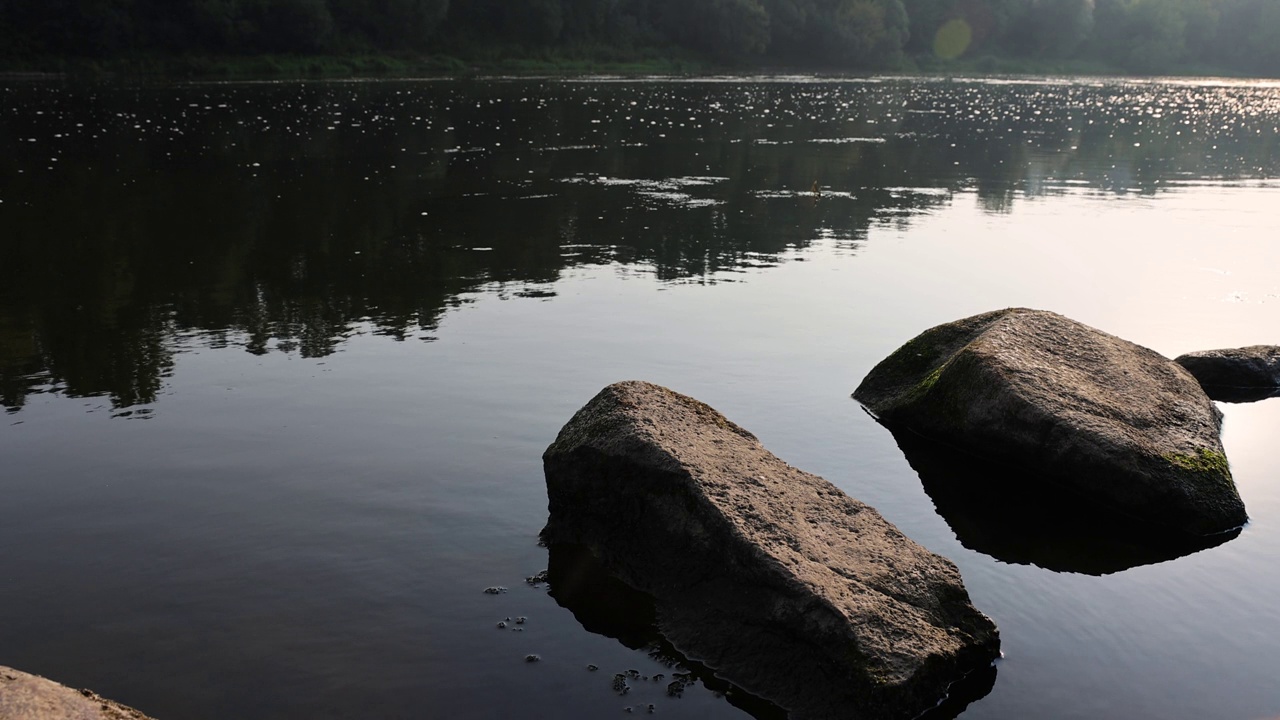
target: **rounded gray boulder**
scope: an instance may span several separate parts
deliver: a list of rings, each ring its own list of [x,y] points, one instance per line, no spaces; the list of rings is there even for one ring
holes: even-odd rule
[[[1185,354],[1175,358],[1176,362],[1190,372],[1212,398],[1230,402],[1250,401],[1273,396],[1280,388],[1280,346],[1260,345],[1240,348],[1202,351]]]
[[[1016,308],[982,314],[929,329],[876,365],[853,395],[890,429],[906,429],[986,459],[1023,466],[1032,481],[1052,481],[1092,500],[1144,520],[1197,535],[1228,532],[1248,521],[1244,506],[1234,484],[1220,438],[1221,414],[1193,377],[1178,364],[1153,351],[1050,312]]]

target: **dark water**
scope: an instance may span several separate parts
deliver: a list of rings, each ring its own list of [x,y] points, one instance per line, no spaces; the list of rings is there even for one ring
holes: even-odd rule
[[[621,698],[609,686],[614,672],[683,673],[644,632],[643,612],[611,614],[523,582],[550,564],[536,537],[547,516],[540,454],[572,412],[606,383],[631,377],[659,382],[708,402],[756,433],[773,452],[873,505],[914,539],[958,562],[975,603],[1001,626],[1005,655],[988,694],[967,707],[963,718],[1262,718],[1280,715],[1279,461],[1273,451],[1280,399],[1226,406],[1225,446],[1253,522],[1235,539],[1188,555],[1130,556],[1112,546],[1060,541],[1019,509],[972,517],[848,397],[875,362],[929,325],[1011,304],[1052,309],[1168,354],[1280,340],[1280,84],[1222,82],[732,79],[696,81],[523,80],[129,86],[0,85],[0,404],[0,662],[88,687],[164,718],[602,717],[653,702],[661,715],[694,718],[767,717],[771,711],[703,673],[678,700],[652,682]],[[506,617],[528,616],[520,632],[495,626]]]

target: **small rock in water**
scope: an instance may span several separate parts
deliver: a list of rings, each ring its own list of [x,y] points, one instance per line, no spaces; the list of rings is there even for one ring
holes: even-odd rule
[[[496,626],[500,629],[506,628],[508,624],[504,621],[499,621]]]
[[[626,694],[630,689],[626,681],[626,676],[620,673],[613,675],[612,685],[612,689],[619,694]]]
[[[632,713],[634,709],[630,706],[628,706],[623,708],[624,712],[628,713]]]
[[[548,573],[545,569],[533,575],[525,578],[525,582],[530,585],[535,587],[548,582]]]
[[[538,654],[529,654],[525,656],[525,662],[531,663],[538,662],[542,659]]]
[[[655,710],[655,705],[653,704],[648,704],[647,707],[647,713],[650,714],[654,714]]]
[[[597,665],[592,664],[588,664],[586,667],[587,670],[593,672],[597,671],[599,669]]]
[[[626,676],[630,678],[635,679],[640,677],[640,672],[634,669],[630,669],[626,671]]]
[[[1207,390],[1214,387],[1253,388],[1280,388],[1280,346],[1267,346],[1262,345],[1241,348],[1223,349],[1195,352],[1178,356],[1174,361],[1190,372]]]
[[[515,619],[516,624],[524,624],[527,619],[527,618],[523,616],[520,616]]]
[[[685,689],[694,682],[691,673],[673,673],[673,681],[667,685],[667,695],[673,697],[681,697]]]
[[[492,586],[484,589],[484,593],[494,595],[501,594],[507,592],[507,588],[502,586]]]
[[[658,682],[662,681],[665,677],[665,675],[660,673],[658,674],[657,674],[652,678],[654,682]]]

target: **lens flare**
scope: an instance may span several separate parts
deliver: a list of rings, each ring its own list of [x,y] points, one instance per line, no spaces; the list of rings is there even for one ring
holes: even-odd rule
[[[935,35],[934,46],[934,52],[938,57],[949,60],[958,58],[967,50],[973,40],[973,32],[971,26],[964,19],[956,18],[948,21],[941,26]]]

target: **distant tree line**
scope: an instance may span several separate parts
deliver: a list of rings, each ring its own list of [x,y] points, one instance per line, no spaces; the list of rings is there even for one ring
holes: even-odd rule
[[[500,48],[517,55],[552,50],[622,54],[642,48],[674,48],[728,62],[782,63],[850,69],[900,67],[907,58],[923,61],[988,58],[1095,62],[1135,72],[1222,70],[1256,74],[1280,74],[1280,3],[1275,0],[0,0],[0,53],[12,57],[69,56],[99,58],[137,52],[248,55],[267,53],[438,53],[466,57]]]

